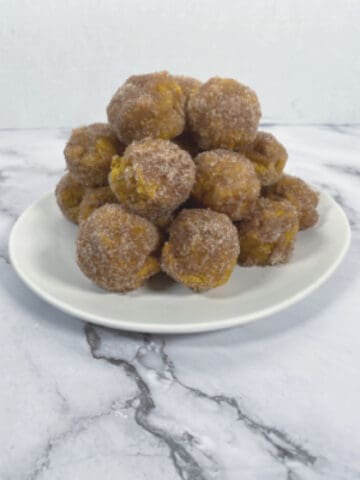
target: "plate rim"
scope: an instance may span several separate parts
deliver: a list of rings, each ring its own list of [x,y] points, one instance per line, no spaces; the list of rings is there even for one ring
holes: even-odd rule
[[[208,323],[198,323],[184,324],[180,323],[166,324],[159,324],[128,321],[120,318],[118,319],[106,318],[99,315],[85,312],[49,294],[26,276],[17,262],[14,243],[18,229],[35,206],[55,196],[52,192],[47,193],[27,207],[18,217],[11,230],[8,243],[8,251],[11,264],[19,277],[27,287],[44,301],[63,312],[85,321],[120,330],[136,332],[166,334],[181,334],[207,332],[225,329],[245,324],[278,313],[299,302],[316,290],[331,277],[343,260],[349,248],[351,241],[351,228],[347,217],[342,207],[327,193],[317,188],[320,194],[326,197],[343,220],[345,228],[345,241],[335,261],[312,283],[287,299],[279,302],[267,308],[240,316],[235,316],[207,324]]]

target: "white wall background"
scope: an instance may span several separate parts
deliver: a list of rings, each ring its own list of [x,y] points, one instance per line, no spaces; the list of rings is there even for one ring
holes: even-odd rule
[[[105,107],[114,90],[131,74],[165,69],[178,73],[185,73],[204,79],[215,74],[234,77],[258,91],[265,120],[295,123],[360,123],[360,0],[81,0],[0,0],[0,128],[70,126],[105,119]]]

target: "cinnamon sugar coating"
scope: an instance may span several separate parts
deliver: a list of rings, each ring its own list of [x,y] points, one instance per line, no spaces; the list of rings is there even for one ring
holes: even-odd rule
[[[241,148],[254,141],[261,115],[260,105],[255,92],[248,87],[232,79],[214,77],[203,84],[195,94],[190,97],[187,106],[187,113],[191,130],[198,142],[200,149],[207,150],[218,148],[233,150]]]
[[[131,76],[126,81],[116,92],[112,98],[107,108],[108,119],[119,139],[127,145],[136,140],[140,140],[146,137],[169,139],[176,137],[183,131],[185,124],[185,97],[181,88],[172,76],[167,71],[147,74]]]
[[[196,180],[192,192],[192,197],[199,203],[216,211],[227,214],[233,221],[237,221],[249,215],[260,193],[260,184],[252,164],[247,158],[237,152],[233,152],[221,149],[201,153],[195,158],[196,170]]]
[[[272,265],[288,262],[292,253],[299,226],[297,212],[294,206],[289,202],[285,200],[273,200],[266,198],[259,198],[253,211],[251,217],[242,221],[237,224],[240,244],[240,250],[239,263],[245,266],[264,265]]]
[[[279,181],[264,190],[265,195],[271,198],[280,198],[288,200],[297,210],[299,218],[299,228],[302,230],[309,228],[316,224],[318,217],[318,213],[316,209],[319,199],[319,195],[305,182],[301,179],[297,177],[289,175],[283,175]]]
[[[287,152],[283,145],[270,133],[264,132],[258,132],[253,143],[250,144],[241,150],[244,155],[253,162],[255,169],[260,181],[263,186],[269,185],[275,183],[281,176],[287,160],[288,156]]]
[[[61,178],[56,187],[55,194],[57,203],[64,216],[70,221],[77,224],[79,220],[79,215],[80,205],[84,196],[86,189],[81,185],[68,173]]]
[[[235,266],[239,252],[239,243],[236,229],[227,216],[207,209],[190,209],[181,211],[169,229],[169,241],[165,243],[162,252],[161,266],[164,271],[175,280],[183,284],[194,291],[201,292],[224,284],[228,281]]]
[[[120,205],[112,204],[106,204],[94,211],[80,226],[77,242],[77,263],[84,274],[101,288],[117,292],[124,292],[138,288],[150,277],[159,271],[159,263],[153,254],[158,246],[159,236],[156,227],[142,217],[129,213]]]
[[[189,154],[170,141],[148,138],[137,142],[133,142],[125,151],[122,157],[114,156],[109,181],[111,189],[119,200],[128,210],[138,214],[156,223],[160,226],[167,222],[173,211],[188,198],[195,179],[195,166]]]
[[[118,203],[117,198],[111,190],[109,186],[93,188],[87,188],[80,205],[78,219],[80,223],[88,218],[91,214],[95,210],[103,205],[110,203]]]
[[[87,187],[95,187],[107,185],[107,179],[110,168],[112,156],[116,154],[121,154],[124,149],[123,145],[119,141],[108,124],[98,123],[74,129],[64,151],[67,165],[71,174],[78,182]]]

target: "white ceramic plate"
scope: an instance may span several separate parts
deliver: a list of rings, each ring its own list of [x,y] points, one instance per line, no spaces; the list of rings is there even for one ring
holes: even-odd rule
[[[23,281],[37,294],[46,301],[58,308],[77,317],[110,327],[135,331],[165,333],[180,333],[206,331],[226,328],[261,318],[284,309],[305,297],[322,284],[334,271],[344,257],[350,241],[350,228],[345,214],[335,201],[325,193],[321,193],[319,205],[320,220],[316,227],[298,234],[294,255],[289,264],[275,267],[236,268],[229,282],[224,286],[202,294],[196,294],[162,276],[154,277],[146,287],[124,295],[109,293],[95,286],[81,273],[75,262],[75,242],[78,228],[66,220],[59,211],[53,194],[47,195],[27,209],[19,218],[13,228],[10,239],[9,250],[12,264]]]

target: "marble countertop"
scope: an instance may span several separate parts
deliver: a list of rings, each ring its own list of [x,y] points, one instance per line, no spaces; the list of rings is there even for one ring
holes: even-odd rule
[[[142,335],[108,330],[90,325],[57,311],[30,292],[17,277],[9,263],[7,248],[9,232],[17,217],[28,205],[53,188],[63,171],[62,149],[69,130],[0,130],[0,480],[91,480],[95,479],[148,480],[162,479],[203,480],[271,480],[360,479],[360,127],[328,126],[284,126],[267,124],[266,128],[277,136],[288,148],[290,157],[287,169],[329,192],[344,208],[352,227],[352,243],[347,257],[331,279],[307,299],[281,313],[242,327],[206,334],[175,336]]]

